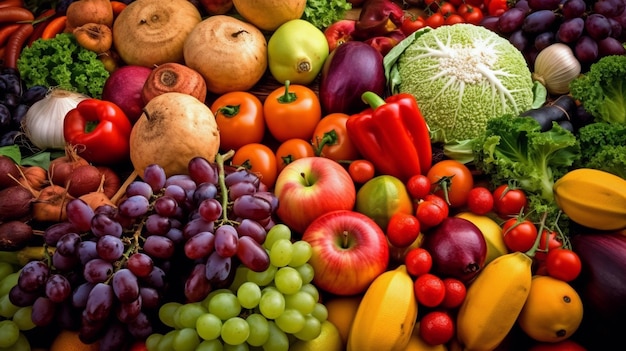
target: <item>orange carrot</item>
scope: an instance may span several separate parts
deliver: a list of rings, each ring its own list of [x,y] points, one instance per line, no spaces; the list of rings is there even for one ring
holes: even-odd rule
[[[56,15],[56,11],[53,9],[48,9],[42,13],[33,21],[34,29],[33,33],[29,37],[27,44],[29,46],[36,40],[40,38],[43,31],[48,24],[54,19]]]
[[[25,45],[27,40],[34,29],[33,25],[29,23],[23,23],[25,24],[20,24],[20,27],[16,31],[12,33],[6,45],[6,50],[4,54],[4,66],[10,68],[17,68],[17,61],[24,45]]]
[[[0,8],[11,7],[24,7],[24,3],[23,0],[3,0],[1,1],[0,2]]]
[[[115,17],[126,8],[127,4],[124,3],[120,1],[118,1],[112,0],[114,1],[110,1],[112,8],[114,16]]]
[[[3,8],[0,12],[0,22],[2,23],[9,22],[13,23],[18,22],[26,22],[34,20],[34,16],[32,12],[26,8],[17,6],[10,6]]]
[[[17,30],[19,28],[20,24],[14,23],[16,24],[8,24],[4,26],[0,27],[0,46],[4,46],[11,34]]]
[[[41,36],[42,39],[49,39],[53,38],[58,34],[64,31],[66,26],[67,16],[63,15],[55,18],[47,24],[42,33]]]

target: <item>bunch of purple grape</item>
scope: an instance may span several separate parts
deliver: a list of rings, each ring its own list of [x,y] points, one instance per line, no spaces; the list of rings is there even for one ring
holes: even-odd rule
[[[532,67],[537,54],[544,48],[555,42],[565,43],[571,47],[574,54],[584,68],[595,62],[605,55],[626,54],[624,43],[626,39],[626,0],[598,0],[593,2],[582,0],[518,0],[514,5],[498,17],[486,17],[481,24],[505,37],[525,55],[530,67]]]
[[[100,341],[102,351],[123,349],[132,340],[143,340],[153,333],[158,324],[158,307],[167,301],[193,302],[203,300],[211,291],[231,285],[239,264],[253,271],[263,271],[271,265],[269,255],[262,245],[269,229],[274,225],[274,213],[278,204],[274,195],[265,188],[258,176],[243,168],[237,168],[197,157],[188,163],[188,173],[168,176],[160,165],[147,166],[142,177],[129,184],[118,206],[102,205],[94,210],[82,200],[74,199],[67,203],[67,220],[52,225],[45,230],[43,236],[50,257],[41,261],[31,261],[23,267],[17,282],[8,296],[16,306],[32,306],[32,320],[38,326],[45,327],[57,323],[60,328],[77,330],[85,343]]]

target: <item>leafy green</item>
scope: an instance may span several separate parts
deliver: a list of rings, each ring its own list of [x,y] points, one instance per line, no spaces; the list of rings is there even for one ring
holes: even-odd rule
[[[30,47],[25,47],[20,55],[17,64],[21,76],[28,88],[37,85],[56,87],[81,93],[94,98],[100,98],[104,84],[109,75],[103,63],[98,59],[97,54],[78,45],[73,34],[69,33],[62,33],[51,39],[44,40],[40,39],[35,41]]]
[[[345,0],[307,0],[306,6],[302,18],[303,19],[308,21],[322,31],[336,21],[343,19],[347,11],[351,9],[353,5]]]
[[[533,118],[518,117],[511,115],[503,115],[489,120],[482,136],[476,138],[473,144],[474,156],[474,163],[476,168],[491,176],[491,180],[495,185],[513,181],[528,194],[531,209],[537,214],[550,213],[549,217],[555,218],[558,210],[554,200],[553,189],[554,182],[568,171],[580,156],[580,146],[577,139],[573,134],[554,123],[550,130],[542,132],[539,124]]]
[[[615,123],[626,124],[626,56],[622,55],[612,55],[603,57],[591,65],[589,71],[575,79],[570,84],[570,92],[573,97],[581,102],[585,110],[591,114],[596,120],[611,123]]]
[[[576,162],[575,166],[581,168],[590,168],[599,169],[619,176],[626,179],[626,124],[620,124],[601,122],[595,122],[579,128],[578,133],[578,138],[581,148],[581,158]]]

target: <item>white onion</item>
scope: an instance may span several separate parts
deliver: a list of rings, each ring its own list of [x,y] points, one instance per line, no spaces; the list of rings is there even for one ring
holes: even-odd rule
[[[554,94],[565,94],[569,93],[569,85],[572,80],[579,76],[581,69],[580,63],[569,46],[562,43],[554,43],[540,51],[535,60],[534,71],[532,75],[533,79],[544,85],[549,93]]]
[[[42,150],[49,149],[64,149],[65,145],[65,141],[63,131],[63,124],[65,116],[68,112],[76,107],[79,102],[89,97],[75,92],[52,88],[44,98],[38,101],[31,106],[26,113],[22,122],[22,129],[29,140],[37,147]]]

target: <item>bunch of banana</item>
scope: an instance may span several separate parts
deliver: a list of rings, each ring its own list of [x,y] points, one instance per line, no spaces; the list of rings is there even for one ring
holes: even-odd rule
[[[495,349],[504,339],[514,325],[528,297],[532,282],[531,257],[521,252],[512,252],[498,257],[485,266],[482,271],[471,284],[468,288],[466,297],[459,310],[457,318],[457,336],[464,350],[469,351],[486,351]]]
[[[412,335],[416,321],[418,308],[413,288],[413,280],[407,272],[405,265],[400,265],[398,268],[384,272],[371,283],[361,301],[351,328],[348,340],[347,351],[404,351]]]

